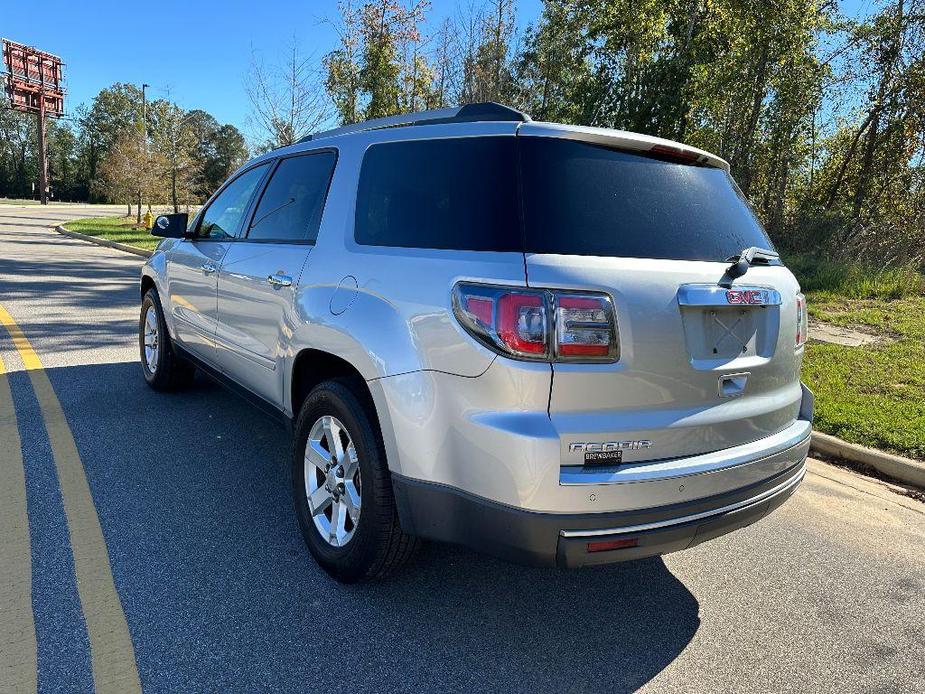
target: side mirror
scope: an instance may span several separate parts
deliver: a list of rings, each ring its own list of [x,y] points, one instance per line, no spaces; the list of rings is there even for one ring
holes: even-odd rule
[[[185,212],[179,214],[165,215],[161,215],[156,218],[151,230],[151,234],[155,236],[170,238],[184,238],[187,234],[188,216]]]

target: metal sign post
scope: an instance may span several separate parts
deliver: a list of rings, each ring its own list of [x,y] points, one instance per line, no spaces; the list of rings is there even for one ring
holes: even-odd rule
[[[58,118],[64,115],[64,104],[63,63],[59,57],[32,47],[2,39],[3,62],[6,75],[6,92],[12,109],[27,113],[36,113],[37,121],[39,172],[39,195],[42,204],[47,204],[49,191],[46,137],[46,117]]]

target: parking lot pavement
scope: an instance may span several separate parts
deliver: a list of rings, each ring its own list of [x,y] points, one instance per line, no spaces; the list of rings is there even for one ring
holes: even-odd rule
[[[204,378],[183,394],[158,394],[145,387],[137,362],[138,258],[46,232],[53,220],[100,211],[0,208],[0,305],[8,316],[0,338],[0,485],[0,691],[86,692],[169,692],[550,691],[925,692],[925,505],[851,473],[814,462],[800,491],[780,510],[753,526],[675,556],[573,572],[518,567],[448,546],[429,545],[412,566],[386,583],[343,587],[326,578],[306,553],[290,506],[287,435],[283,428]]]

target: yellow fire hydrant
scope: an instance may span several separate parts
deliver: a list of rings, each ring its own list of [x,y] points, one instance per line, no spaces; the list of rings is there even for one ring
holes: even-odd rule
[[[149,229],[153,229],[153,224],[155,217],[152,212],[150,208],[146,212],[143,217],[143,221],[145,228]]]

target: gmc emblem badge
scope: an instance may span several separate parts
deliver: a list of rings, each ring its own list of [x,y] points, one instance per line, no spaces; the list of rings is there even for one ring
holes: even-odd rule
[[[767,303],[764,290],[756,289],[750,289],[748,290],[727,290],[725,293],[727,303],[731,305],[761,305]]]

